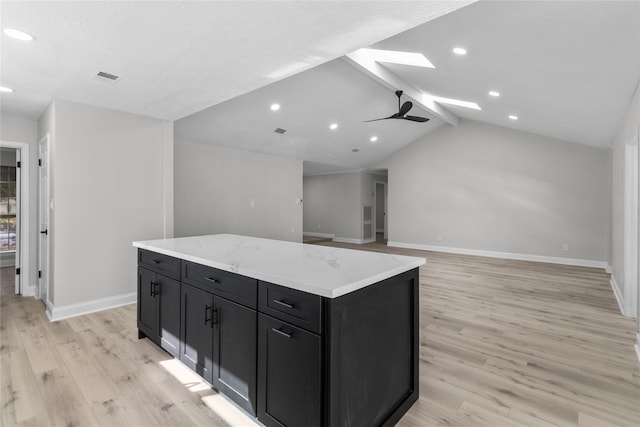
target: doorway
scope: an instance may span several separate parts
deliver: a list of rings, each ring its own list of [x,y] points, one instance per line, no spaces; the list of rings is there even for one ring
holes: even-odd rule
[[[638,307],[638,225],[639,219],[638,208],[638,133],[637,130],[635,134],[625,145],[624,224],[624,270],[623,274],[624,282],[624,314],[631,317],[637,317]]]
[[[10,274],[14,279],[13,293],[27,296],[33,294],[33,289],[29,285],[29,160],[29,144],[23,143],[0,141],[0,265],[2,265],[4,278]]]

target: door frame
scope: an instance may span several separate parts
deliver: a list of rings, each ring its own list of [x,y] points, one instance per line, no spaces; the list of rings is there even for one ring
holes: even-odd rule
[[[35,296],[36,286],[31,286],[29,281],[30,275],[29,251],[30,243],[30,216],[29,203],[30,199],[29,188],[29,172],[30,161],[29,144],[25,143],[0,140],[0,147],[15,148],[21,163],[18,169],[20,186],[18,200],[20,206],[17,206],[17,216],[18,226],[17,235],[16,268],[20,268],[20,275],[16,279],[16,293],[20,293],[24,296]]]
[[[39,233],[37,240],[37,270],[41,272],[43,253],[46,260],[46,267],[44,273],[44,277],[37,277],[37,297],[43,301],[48,311],[51,306],[50,299],[50,271],[51,223],[50,207],[51,199],[51,195],[50,191],[51,185],[50,150],[50,136],[48,132],[45,136],[38,141],[38,163],[43,162],[47,167],[46,193],[47,204],[43,207],[41,201],[41,192],[43,191],[41,183],[41,167],[38,168],[38,233],[42,224],[43,214],[46,219],[47,227],[49,233],[46,240],[46,247],[42,248],[41,239]],[[47,159],[41,159],[41,145],[46,144]],[[46,287],[44,294],[45,298],[43,299],[43,291],[42,287],[43,279]]]
[[[629,139],[625,145],[624,191],[624,193],[623,256],[624,268],[623,278],[624,280],[624,303],[623,311],[626,316],[637,317],[638,311],[638,229],[639,225],[638,200],[638,176],[639,162],[638,157],[639,133],[637,127],[634,135]]]

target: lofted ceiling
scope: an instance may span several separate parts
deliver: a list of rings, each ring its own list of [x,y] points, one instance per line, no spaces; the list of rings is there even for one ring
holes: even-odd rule
[[[52,99],[59,98],[175,121],[176,140],[222,145],[305,160],[305,173],[372,168],[390,154],[441,126],[454,126],[460,117],[602,148],[612,141],[640,78],[640,1],[489,1],[412,1],[136,2],[93,1],[89,2],[0,2],[1,27],[18,27],[34,34],[38,41],[26,44],[1,36],[0,84],[17,89],[13,94],[0,94],[1,113],[37,120]],[[376,62],[380,76],[345,55],[367,45],[375,49],[410,51],[425,54],[435,69]],[[403,89],[415,105],[409,114],[431,117],[427,124],[393,120],[363,123],[367,119],[389,116],[398,110],[394,89]],[[482,110],[473,110],[442,103],[419,105],[421,93],[476,102]],[[100,70],[122,76],[115,85],[103,84],[92,77]],[[465,57],[451,53],[455,45],[468,49]],[[268,108],[275,101],[282,106],[276,113]],[[489,90],[499,90],[501,97],[489,97]],[[510,113],[519,116],[517,121],[508,120]],[[273,133],[276,128],[287,129],[284,134]],[[338,123],[338,128],[330,131],[329,124]]]
[[[58,98],[170,120],[176,120],[341,56],[355,49],[381,40],[447,13],[473,1],[344,1],[4,1],[0,2],[0,23],[3,29],[17,28],[36,36],[36,42],[26,43],[2,35],[0,49],[0,84],[15,89],[14,93],[0,95],[2,113],[37,120],[53,99]],[[122,77],[114,86],[98,81],[93,77],[100,71]]]
[[[210,108],[176,122],[177,139],[231,146],[306,160],[304,173],[321,173],[326,171],[370,168],[393,152],[442,125],[454,125],[457,118],[475,120],[577,143],[603,148],[608,146],[620,124],[640,78],[640,2],[575,1],[480,1],[372,45],[374,49],[418,52],[424,54],[436,67],[430,68],[384,63],[378,64],[389,81],[370,73],[343,57]],[[441,103],[437,106],[454,117],[453,124],[447,124],[427,108],[422,108],[415,102],[410,114],[431,117],[425,124],[396,120],[362,123],[368,119],[389,116],[397,111],[395,88],[478,103],[481,109],[475,110]],[[456,46],[467,48],[467,55],[459,56],[451,51]],[[283,106],[276,112],[268,110],[273,101]],[[497,99],[488,95],[491,89],[501,92]],[[284,135],[272,131],[278,127],[288,130]],[[338,122],[339,128],[332,131],[327,126]],[[379,136],[375,144],[368,141],[372,135]],[[509,115],[519,116],[517,121],[510,120]]]

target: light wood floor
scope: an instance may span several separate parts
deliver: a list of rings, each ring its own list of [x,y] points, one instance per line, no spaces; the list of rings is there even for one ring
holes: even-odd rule
[[[640,426],[640,365],[633,350],[635,322],[620,315],[606,275],[602,270],[389,248],[379,243],[361,246],[320,242],[320,244],[427,257],[427,265],[421,268],[420,337],[420,399],[397,425],[402,426]],[[2,290],[0,305],[0,404],[2,426],[24,425],[43,426],[228,426],[251,425],[242,414],[148,340],[137,340],[135,304],[54,323],[47,322],[42,304],[34,299],[12,296],[11,269],[2,269]]]

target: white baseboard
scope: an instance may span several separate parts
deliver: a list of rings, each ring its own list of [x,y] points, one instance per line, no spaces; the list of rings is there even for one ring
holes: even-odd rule
[[[613,267],[607,262],[606,261],[605,271],[606,273],[611,274],[613,273]]]
[[[428,245],[388,241],[387,246],[404,248],[456,254],[468,255],[507,259],[548,263],[577,266],[600,268],[605,269],[607,264],[606,262],[602,261],[589,260],[542,256],[525,254],[480,250],[456,248]]]
[[[611,286],[617,302],[621,313],[623,316],[627,316],[625,313],[624,304],[621,291],[620,290],[619,286],[614,276],[612,275],[610,280],[610,284]]]
[[[324,238],[331,239],[335,242],[343,243],[360,244],[371,243],[376,241],[375,237],[370,239],[358,239],[350,238],[336,237],[335,234],[322,233],[310,232],[303,232],[304,236]]]
[[[322,233],[310,232],[303,232],[303,236],[315,237],[333,239],[335,236],[335,234]]]
[[[371,243],[376,241],[375,238],[369,239],[358,239],[350,238],[334,237],[333,240],[335,242],[343,243],[360,244]]]
[[[137,302],[137,292],[119,295],[91,301],[63,306],[58,307],[47,303],[46,313],[48,318],[52,322],[68,318],[91,313],[130,304]]]

